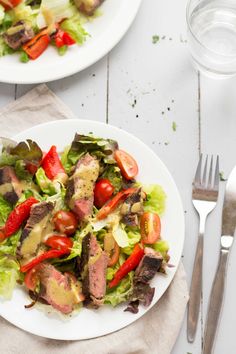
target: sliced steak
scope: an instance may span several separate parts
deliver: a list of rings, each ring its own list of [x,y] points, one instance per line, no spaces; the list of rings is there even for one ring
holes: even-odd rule
[[[129,311],[133,313],[138,313],[138,308],[137,304],[141,303],[145,306],[149,306],[151,303],[155,292],[155,288],[151,288],[149,284],[150,281],[160,269],[162,265],[163,259],[161,255],[150,248],[145,248],[145,254],[137,268],[136,267],[133,283],[133,291],[130,297],[130,302],[128,306],[125,311]]]
[[[11,27],[3,34],[3,38],[7,45],[13,49],[16,50],[22,46],[25,43],[34,37],[34,32],[32,28],[22,21],[19,21]]]
[[[89,234],[84,237],[82,244],[81,266],[82,270],[81,275],[82,275],[83,293],[85,296],[85,305],[96,308],[103,304],[105,294],[106,290],[106,273],[108,258],[105,252],[101,248],[97,242],[96,237],[89,233]]]
[[[81,222],[86,219],[91,215],[93,207],[94,197],[94,186],[99,174],[99,164],[97,159],[88,154],[87,154],[81,158],[77,164],[76,168],[73,174],[68,183],[66,197],[66,201],[69,206],[75,213],[78,217]]]
[[[74,309],[75,305],[79,303],[85,299],[82,293],[81,282],[77,281],[75,277],[68,273],[63,274],[57,270],[54,266],[46,263],[42,263],[35,267],[36,272],[40,282],[40,290],[39,297],[45,301],[56,309],[65,314],[71,313]]]
[[[143,211],[143,195],[142,190],[140,187],[136,192],[130,195],[121,206],[120,211],[122,216],[122,220],[121,221],[125,224],[129,226],[138,226],[138,215],[140,215]]]
[[[0,195],[2,195],[4,199],[12,205],[16,204],[21,194],[22,190],[20,182],[17,177],[13,168],[9,166],[5,166],[5,167],[0,168]]]
[[[101,5],[104,0],[74,0],[76,6],[79,10],[87,15],[93,15],[95,10]]]
[[[37,254],[38,249],[44,238],[53,228],[52,224],[49,222],[53,208],[53,203],[49,202],[42,202],[36,204],[32,206],[29,219],[28,219],[27,223],[22,232],[17,250],[18,257],[22,259],[22,262],[26,262],[29,259]]]

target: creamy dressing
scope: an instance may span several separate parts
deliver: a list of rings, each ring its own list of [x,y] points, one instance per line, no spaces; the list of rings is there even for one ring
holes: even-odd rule
[[[52,224],[47,221],[49,221],[49,217],[51,217],[51,214],[50,214],[46,216],[37,224],[36,224],[30,233],[25,239],[22,243],[21,249],[20,251],[23,258],[28,259],[37,252],[40,243],[44,241],[47,238],[48,234],[51,234],[53,230],[53,226]]]
[[[93,160],[87,165],[81,164],[79,167],[75,172],[72,178],[75,180],[76,186],[75,194],[73,195],[72,200],[85,199],[90,198],[93,194],[94,184],[96,181],[98,177],[99,173],[99,164],[97,160]]]

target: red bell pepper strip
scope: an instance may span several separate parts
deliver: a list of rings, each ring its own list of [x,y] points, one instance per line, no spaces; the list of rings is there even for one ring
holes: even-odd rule
[[[61,256],[70,253],[70,250],[61,249],[61,250],[52,249],[50,250],[45,252],[38,256],[28,263],[22,266],[21,265],[20,271],[22,272],[26,272],[35,266],[47,259],[60,257]]]
[[[47,177],[52,180],[58,176],[58,174],[66,174],[63,166],[56,150],[56,146],[53,145],[43,159],[41,165],[43,168],[45,172]]]
[[[47,48],[50,42],[50,37],[47,29],[45,29],[40,32],[34,37],[29,41],[25,43],[22,47],[23,49],[32,60],[37,59]]]
[[[125,199],[130,195],[136,192],[138,190],[135,188],[130,188],[120,192],[103,206],[98,212],[96,216],[98,220],[104,219],[105,218],[116,208],[120,201],[124,200]]]
[[[65,32],[61,29],[59,28],[56,33],[54,37],[55,41],[55,45],[59,48],[65,45],[69,46],[75,44],[76,42],[70,35],[69,33]]]
[[[137,244],[136,245],[132,253],[116,272],[113,279],[109,284],[109,288],[111,288],[117,286],[120,282],[128,273],[136,268],[140,262],[144,254],[144,249],[139,246],[141,245]]]
[[[10,213],[5,224],[4,228],[5,238],[9,237],[17,231],[25,220],[27,220],[30,214],[31,206],[39,202],[33,197],[31,197],[26,200],[20,204],[16,206],[14,210]]]

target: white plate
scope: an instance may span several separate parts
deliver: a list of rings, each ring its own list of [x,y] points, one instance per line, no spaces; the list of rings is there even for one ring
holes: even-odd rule
[[[82,70],[93,64],[105,55],[116,45],[126,32],[134,19],[141,3],[141,0],[105,0],[101,7],[102,15],[90,23],[84,25],[91,36],[82,47],[72,46],[64,56],[59,56],[55,48],[50,46],[45,53],[36,60],[24,64],[19,61],[19,55],[10,55],[0,58],[0,81],[8,83],[28,84],[46,82],[66,77]]]
[[[162,236],[170,243],[170,249],[171,263],[175,265],[175,268],[169,268],[167,276],[157,275],[153,280],[152,285],[156,287],[155,294],[151,306],[147,308],[140,307],[138,314],[132,314],[128,312],[124,312],[125,305],[121,305],[115,308],[106,305],[98,310],[94,310],[83,308],[79,313],[64,321],[55,313],[48,314],[34,307],[31,309],[25,309],[24,305],[30,302],[28,295],[21,287],[15,289],[13,297],[11,301],[0,301],[0,315],[13,324],[31,333],[48,338],[67,340],[78,340],[91,338],[101,336],[118,330],[130,324],[145,314],[160,298],[164,293],[170,284],[176,271],[181,256],[184,239],[184,215],[181,200],[175,183],[167,169],[161,160],[142,142],[131,134],[112,126],[92,121],[73,119],[52,122],[36,126],[28,130],[17,135],[15,139],[19,141],[30,138],[38,142],[43,150],[48,150],[53,143],[61,150],[73,140],[75,132],[86,133],[93,132],[95,135],[107,138],[112,138],[118,141],[121,148],[129,152],[137,160],[140,172],[137,179],[145,183],[156,183],[162,185],[167,195],[167,204],[165,214],[162,218]]]

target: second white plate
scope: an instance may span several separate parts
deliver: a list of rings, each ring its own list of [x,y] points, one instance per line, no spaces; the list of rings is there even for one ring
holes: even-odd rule
[[[59,56],[55,48],[49,47],[45,53],[36,60],[24,64],[19,61],[19,55],[9,55],[0,58],[0,81],[8,83],[27,84],[46,82],[66,77],[82,70],[93,64],[109,52],[119,41],[127,31],[134,19],[141,3],[141,0],[105,0],[101,8],[102,15],[91,22],[85,25],[88,32],[91,36],[82,47],[72,46],[64,56]]]

